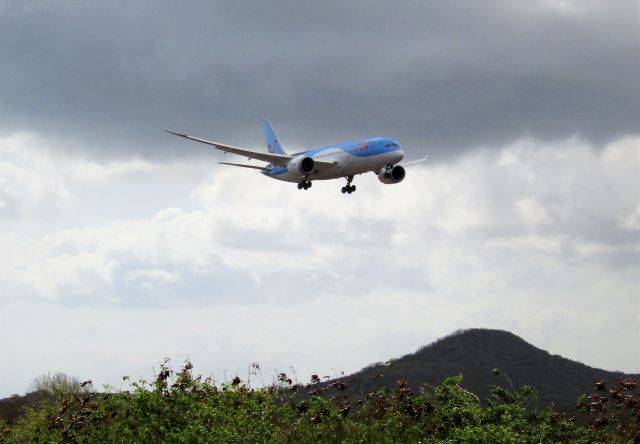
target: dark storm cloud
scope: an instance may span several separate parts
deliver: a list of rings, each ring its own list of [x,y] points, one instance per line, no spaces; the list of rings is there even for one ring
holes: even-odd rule
[[[170,127],[237,144],[262,145],[260,120],[270,116],[286,144],[312,146],[365,135],[382,134],[396,136],[404,145],[445,156],[473,146],[504,143],[526,135],[546,140],[577,134],[597,144],[640,130],[640,93],[635,76],[640,70],[640,43],[637,2],[563,2],[564,8],[552,7],[553,2],[495,2],[453,2],[438,4],[423,2],[326,2],[311,4],[289,1],[275,2],[135,2],[119,8],[108,2],[9,2],[0,7],[0,132],[36,131],[94,149],[91,155],[122,156],[135,149],[143,155],[201,152],[200,148],[171,140],[160,130]]]

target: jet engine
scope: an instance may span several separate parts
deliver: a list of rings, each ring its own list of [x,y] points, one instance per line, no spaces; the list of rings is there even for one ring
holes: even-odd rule
[[[393,184],[401,182],[405,177],[406,173],[404,167],[398,165],[392,166],[388,165],[390,166],[383,167],[378,174],[378,178],[380,182],[387,184]]]
[[[307,176],[311,174],[315,171],[315,163],[314,159],[308,156],[300,156],[293,159],[288,163],[287,167],[290,172],[297,172],[303,176]]]

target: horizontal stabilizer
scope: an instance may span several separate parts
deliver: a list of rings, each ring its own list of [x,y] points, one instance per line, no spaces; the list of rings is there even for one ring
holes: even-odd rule
[[[219,164],[228,165],[246,168],[261,170],[263,171],[268,170],[268,168],[260,166],[243,164],[234,163],[226,162],[219,162]]]
[[[426,161],[428,157],[428,155],[425,155],[424,158],[401,164],[403,166],[410,166],[418,164]]]

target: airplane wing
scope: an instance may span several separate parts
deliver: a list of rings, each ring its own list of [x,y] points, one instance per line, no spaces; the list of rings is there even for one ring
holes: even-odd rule
[[[262,170],[268,170],[269,168],[261,166],[242,164],[226,162],[217,162],[220,164],[228,165],[246,168]]]
[[[424,158],[409,162],[405,163],[403,163],[400,165],[407,167],[405,166],[410,166],[421,163],[427,160],[428,156],[426,154]]]
[[[292,156],[272,153],[258,152],[242,148],[227,145],[194,137],[184,134],[177,133],[172,131],[166,130],[169,133],[184,138],[213,146],[213,147],[226,153],[229,152],[246,157],[249,159],[256,159],[271,163],[272,164],[280,166],[286,166],[292,158]]]

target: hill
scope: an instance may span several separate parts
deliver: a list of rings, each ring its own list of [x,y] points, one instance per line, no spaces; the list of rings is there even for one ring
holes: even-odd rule
[[[26,407],[35,407],[41,402],[47,399],[49,399],[41,393],[34,392],[22,395],[15,394],[8,398],[0,399],[0,420],[4,420],[10,423],[19,416],[22,410]]]
[[[544,406],[553,404],[558,407],[574,406],[579,396],[593,391],[594,381],[603,378],[609,386],[624,374],[590,367],[581,363],[551,354],[534,346],[512,333],[506,331],[485,329],[470,329],[457,332],[420,349],[416,352],[388,362],[373,364],[354,374],[340,379],[348,384],[349,389],[364,392],[383,387],[393,387],[396,379],[406,379],[413,387],[425,384],[434,386],[439,384],[447,377],[461,374],[464,379],[464,386],[484,400],[489,394],[489,384],[509,387],[509,379],[516,388],[525,385],[535,386],[539,394],[539,405]],[[492,369],[498,369],[509,378],[495,377]]]
[[[489,395],[488,386],[492,384],[509,388],[509,379],[516,389],[526,384],[535,387],[539,394],[539,406],[553,405],[560,408],[573,407],[579,396],[593,391],[595,379],[604,379],[609,387],[623,374],[594,368],[544,351],[528,343],[519,337],[507,331],[483,329],[470,329],[457,332],[420,349],[416,352],[388,362],[373,364],[351,375],[338,379],[347,385],[348,391],[355,393],[364,393],[384,387],[394,388],[397,379],[405,379],[413,387],[424,385],[436,386],[449,376],[462,375],[464,379],[463,385],[482,399]],[[39,393],[30,393],[23,396],[16,395],[0,400],[0,418],[11,422],[24,406],[36,406],[44,397]],[[492,370],[497,368],[508,377],[496,377]],[[628,375],[640,380],[639,375]]]

